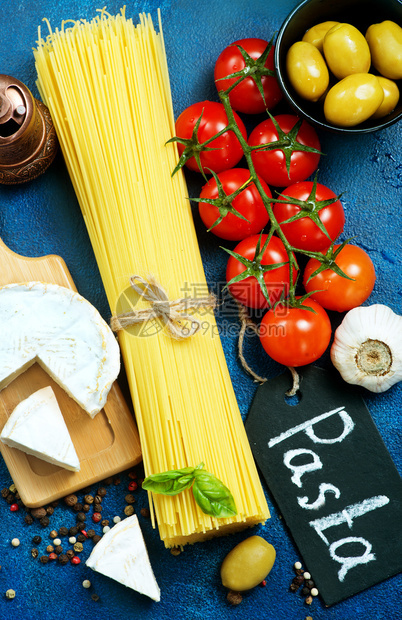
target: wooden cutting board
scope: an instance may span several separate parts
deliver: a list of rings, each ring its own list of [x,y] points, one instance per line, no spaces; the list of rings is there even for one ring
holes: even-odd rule
[[[0,449],[14,483],[25,505],[29,507],[39,507],[75,491],[90,485],[138,464],[142,458],[138,433],[133,416],[116,381],[110,390],[105,407],[92,419],[60,386],[36,363],[0,392],[0,431],[17,404],[39,389],[50,385],[54,391],[80,461],[80,472],[71,472],[25,453],[15,448],[9,448],[0,441]],[[32,281],[39,281],[53,283],[76,290],[74,283],[63,259],[55,255],[37,258],[31,258],[20,256],[8,249],[0,238],[0,285]]]

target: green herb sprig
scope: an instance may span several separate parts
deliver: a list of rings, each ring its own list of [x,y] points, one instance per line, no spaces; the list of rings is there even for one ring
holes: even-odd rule
[[[230,518],[236,515],[237,511],[234,499],[229,489],[215,476],[204,469],[204,463],[201,463],[195,467],[189,467],[151,475],[145,478],[141,488],[154,493],[173,496],[191,488],[196,502],[203,512],[211,517],[220,518]]]

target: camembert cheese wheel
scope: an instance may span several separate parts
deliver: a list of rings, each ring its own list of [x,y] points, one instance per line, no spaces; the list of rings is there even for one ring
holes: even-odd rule
[[[40,364],[45,371],[93,418],[105,405],[108,393],[120,370],[120,350],[114,334],[95,308],[79,294],[70,289],[54,284],[39,282],[9,284],[0,288],[0,389],[4,388],[36,361]]]
[[[58,405],[56,397],[50,385],[35,392],[18,404],[4,426],[0,436],[0,440],[11,448],[16,448],[26,453],[37,457],[47,462],[64,468],[71,471],[80,471],[80,463],[62,413]]]

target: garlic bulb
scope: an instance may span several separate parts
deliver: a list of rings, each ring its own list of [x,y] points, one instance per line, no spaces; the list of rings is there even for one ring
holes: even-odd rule
[[[373,392],[383,392],[396,383],[402,380],[402,317],[394,313],[389,307],[379,304],[368,306],[360,306],[349,311],[336,331],[333,344],[331,348],[331,360],[346,382],[360,385]]]

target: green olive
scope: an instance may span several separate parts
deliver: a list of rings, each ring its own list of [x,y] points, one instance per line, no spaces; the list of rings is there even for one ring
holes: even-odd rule
[[[332,27],[325,36],[323,44],[324,55],[329,68],[338,79],[342,79],[351,74],[368,72],[371,64],[371,58],[369,46],[364,36],[357,28],[350,24],[345,23],[341,23]]]
[[[312,101],[317,101],[327,89],[329,82],[329,73],[323,57],[320,52],[313,44],[303,41],[298,41],[292,45],[288,51],[286,59],[286,68],[289,79],[293,87],[302,98]]]
[[[402,78],[402,28],[394,22],[387,20],[380,23],[373,24],[366,30],[366,37],[371,53],[373,65],[382,76],[394,80]]]
[[[276,555],[274,547],[260,536],[255,535],[248,538],[233,548],[225,558],[221,567],[221,578],[223,586],[231,590],[239,592],[249,590],[261,583],[266,577],[270,571],[275,561]]]
[[[332,21],[327,21],[318,24],[307,30],[302,39],[302,40],[310,43],[316,47],[321,52],[323,52],[323,41],[325,36],[329,29],[338,24],[340,22]]]
[[[385,77],[379,76],[378,79],[383,90],[384,94],[384,98],[382,102],[379,107],[373,115],[373,118],[381,118],[387,115],[393,111],[398,103],[400,95],[398,86],[395,82]]]
[[[345,127],[349,127],[357,125],[361,123],[373,115],[382,103],[384,96],[384,92],[377,77],[371,74],[365,73],[358,73],[360,74],[349,75],[334,85],[329,91],[324,102],[324,113],[326,120],[336,126]]]

